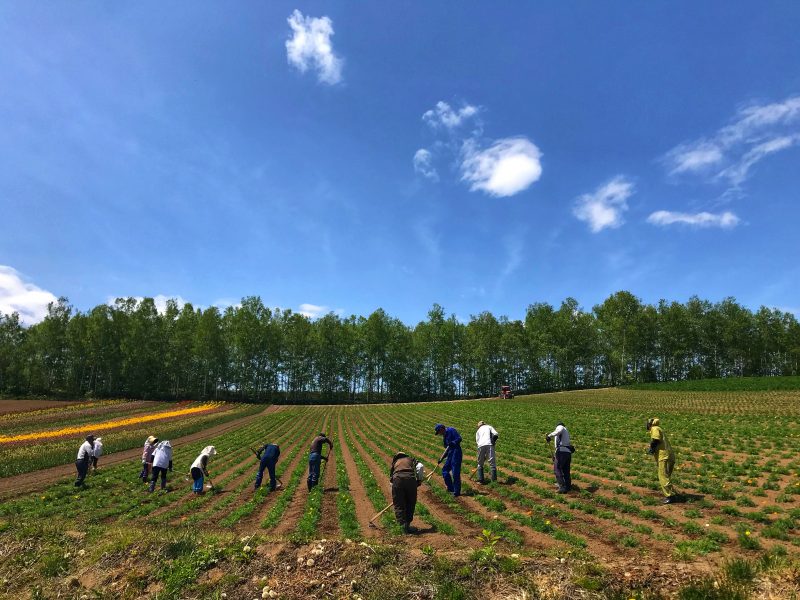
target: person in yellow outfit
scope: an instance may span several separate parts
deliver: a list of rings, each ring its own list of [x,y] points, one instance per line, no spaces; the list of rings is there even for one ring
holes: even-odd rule
[[[668,504],[673,503],[676,497],[672,483],[671,478],[675,463],[675,456],[665,432],[661,427],[659,418],[652,418],[647,420],[647,430],[650,432],[651,442],[647,452],[655,457],[658,467],[658,474],[660,486],[665,497],[663,503]]]

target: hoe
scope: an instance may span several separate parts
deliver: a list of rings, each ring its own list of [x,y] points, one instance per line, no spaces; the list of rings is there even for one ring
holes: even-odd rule
[[[393,502],[392,502],[380,511],[370,519],[368,526],[376,530],[377,526],[374,522],[375,520],[393,506]],[[430,481],[435,472],[438,465],[436,466],[426,478],[424,481],[426,483]]]

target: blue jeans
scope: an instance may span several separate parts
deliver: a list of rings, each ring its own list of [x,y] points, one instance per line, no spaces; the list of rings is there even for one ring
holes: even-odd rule
[[[204,475],[202,470],[196,467],[191,469],[191,475],[194,482],[193,485],[193,493],[202,493],[204,488]]]
[[[318,484],[320,474],[321,454],[313,451],[309,456],[309,473],[307,481],[309,491],[314,486]]]
[[[77,477],[75,484],[76,487],[79,487],[83,485],[88,471],[90,461],[90,457],[86,456],[85,459],[76,461]]]
[[[449,492],[455,496],[459,496],[461,491],[461,476],[462,450],[459,445],[458,447],[450,449],[442,469],[443,480]]]
[[[262,457],[257,475],[255,481],[255,489],[258,489],[261,485],[263,479],[263,475],[265,468],[268,472],[270,481],[270,490],[274,491],[276,488],[276,478],[275,469],[277,460],[272,456],[266,455]]]
[[[152,493],[155,489],[156,483],[160,475],[161,481],[161,490],[166,489],[167,473],[168,468],[153,466],[152,478],[149,489]]]

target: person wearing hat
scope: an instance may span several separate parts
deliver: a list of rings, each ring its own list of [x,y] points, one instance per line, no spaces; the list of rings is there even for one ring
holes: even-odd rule
[[[333,448],[333,442],[328,438],[324,432],[320,432],[312,441],[310,448],[309,461],[309,474],[307,480],[307,487],[309,491],[318,484],[320,473],[321,460],[327,461],[328,457],[322,456],[322,444],[328,444],[332,453]]]
[[[392,497],[395,515],[398,523],[402,526],[405,533],[415,533],[417,529],[411,526],[414,514],[417,498],[417,488],[421,485],[424,472],[422,465],[402,451],[394,455],[390,471],[390,480],[392,487]]]
[[[675,502],[675,494],[671,479],[675,463],[675,456],[665,432],[661,427],[659,418],[652,418],[647,421],[647,430],[650,434],[651,442],[647,452],[654,456],[657,463],[659,483],[665,498],[663,504],[669,504]]]
[[[558,486],[558,493],[568,493],[571,489],[571,477],[570,473],[571,465],[571,456],[574,451],[574,447],[571,444],[569,432],[562,422],[559,422],[554,431],[546,435],[546,442],[554,441],[555,451],[553,454],[553,464],[554,472]]]
[[[80,487],[84,485],[84,481],[86,477],[93,454],[94,443],[95,437],[91,434],[86,436],[85,440],[79,448],[76,460],[77,478],[75,482],[75,487]]]
[[[98,458],[102,455],[103,451],[103,445],[101,437],[97,437],[94,442],[93,454],[91,460],[92,470],[93,472],[97,470]]]
[[[144,483],[147,483],[152,470],[154,448],[159,439],[151,435],[145,440],[142,457],[142,470],[139,477]]]
[[[204,478],[209,477],[208,466],[209,461],[212,456],[216,455],[216,450],[214,446],[206,446],[201,452],[192,464],[190,470],[191,476],[193,480],[193,494],[200,495],[204,493]]]
[[[444,482],[449,492],[455,497],[460,496],[461,490],[461,477],[460,477],[462,458],[463,458],[461,446],[462,437],[456,429],[439,423],[435,425],[435,434],[443,436],[443,442],[445,449],[437,464],[441,464],[444,460],[445,462],[441,470]]]
[[[477,481],[481,484],[485,484],[484,473],[484,465],[487,458],[489,459],[491,481],[497,481],[497,474],[495,448],[495,444],[499,436],[498,432],[490,425],[479,420],[476,433],[476,443],[478,448],[477,463]]]
[[[255,480],[254,489],[258,490],[262,484],[264,470],[268,470],[270,481],[270,490],[273,491],[277,488],[275,468],[280,455],[280,450],[278,444],[265,444],[255,453],[260,462],[259,469]]]
[[[154,492],[157,480],[160,475],[161,481],[161,490],[166,490],[167,474],[167,470],[172,471],[173,467],[172,457],[173,453],[170,441],[165,440],[157,443],[154,449],[152,467],[152,478],[150,483],[149,492]]]

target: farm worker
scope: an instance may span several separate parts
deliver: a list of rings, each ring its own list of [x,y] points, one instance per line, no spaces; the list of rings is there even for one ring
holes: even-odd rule
[[[98,458],[102,455],[103,451],[103,445],[101,437],[97,437],[94,441],[94,449],[91,461],[92,465],[92,470],[96,472],[98,462]]]
[[[484,477],[484,465],[487,458],[489,459],[491,480],[496,482],[497,476],[495,448],[495,444],[499,436],[498,432],[490,425],[483,421],[479,421],[476,433],[476,443],[478,448],[477,465],[477,479],[480,484],[486,483]]]
[[[156,444],[154,451],[154,456],[152,466],[152,479],[150,483],[149,491],[152,493],[155,489],[156,482],[159,477],[161,478],[161,490],[166,490],[167,470],[173,471],[172,452],[171,441],[165,440]]]
[[[142,470],[140,474],[140,478],[145,484],[148,480],[152,469],[153,455],[156,443],[158,442],[158,438],[150,435],[145,441],[143,449],[142,460]]]
[[[275,467],[280,455],[280,450],[278,444],[266,444],[255,453],[260,462],[259,469],[255,481],[254,489],[257,490],[260,488],[262,482],[264,470],[268,470],[270,481],[270,490],[274,491],[276,488],[276,482]]]
[[[410,525],[413,519],[417,497],[417,488],[421,485],[424,472],[423,465],[402,451],[393,456],[390,472],[390,481],[392,485],[392,496],[395,515],[398,523],[402,526],[405,533],[412,533],[417,530]]]
[[[207,468],[210,457],[216,455],[216,450],[214,446],[206,446],[192,464],[190,470],[193,481],[193,494],[204,494],[204,478],[209,476],[208,470]]]
[[[84,486],[84,481],[86,477],[93,454],[93,445],[95,439],[93,435],[87,435],[85,440],[79,448],[76,460],[77,478],[74,485],[78,487]]]
[[[563,494],[569,492],[571,488],[571,477],[570,473],[571,465],[571,456],[574,451],[574,447],[571,444],[569,432],[562,422],[558,422],[554,431],[546,435],[546,442],[554,441],[555,451],[553,455],[553,464],[554,472],[558,486],[558,492]]]
[[[661,427],[659,418],[652,418],[647,421],[647,430],[650,432],[651,442],[647,452],[655,457],[658,467],[658,476],[661,489],[665,497],[664,504],[669,504],[674,502],[675,498],[675,493],[672,485],[671,478],[675,462],[675,456],[670,444],[664,431]]]
[[[461,480],[460,475],[462,459],[462,452],[461,445],[462,438],[457,430],[452,427],[446,427],[441,423],[435,425],[435,434],[443,436],[443,442],[445,449],[437,464],[440,464],[445,461],[442,471],[444,482],[448,490],[455,497],[460,496],[461,488]]]
[[[333,444],[331,440],[327,438],[326,434],[321,432],[313,440],[310,447],[309,464],[309,473],[307,481],[307,486],[309,491],[318,484],[320,473],[321,460],[329,460],[321,455],[322,445],[327,443],[330,447],[330,453],[333,449]]]

